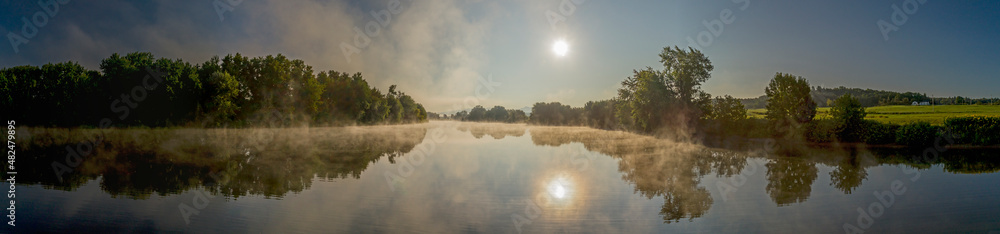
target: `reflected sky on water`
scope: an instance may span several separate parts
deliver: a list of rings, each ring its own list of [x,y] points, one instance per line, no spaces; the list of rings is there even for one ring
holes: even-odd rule
[[[841,233],[845,223],[858,226],[859,208],[867,210],[896,180],[906,188],[864,230],[868,232],[954,232],[1000,230],[1000,159],[996,150],[946,150],[938,159],[924,160],[920,150],[895,149],[815,148],[773,153],[768,144],[757,141],[736,142],[723,149],[630,134],[585,128],[444,122],[434,122],[421,125],[292,129],[126,130],[77,130],[37,129],[25,130],[19,159],[17,231],[186,232],[285,232],[290,233],[355,232],[595,232],[599,233],[694,232],[800,232]],[[99,136],[104,139],[60,180],[53,171],[52,162],[65,162],[66,148]]]

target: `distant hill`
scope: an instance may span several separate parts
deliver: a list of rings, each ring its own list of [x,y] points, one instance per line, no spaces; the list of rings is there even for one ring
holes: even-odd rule
[[[826,88],[818,86],[812,88],[811,95],[819,107],[829,107],[827,100],[833,100],[845,94],[850,94],[859,100],[862,105],[866,107],[893,105],[910,105],[914,102],[931,102],[937,105],[976,104],[983,104],[987,105],[996,103],[1000,103],[1000,99],[992,98],[984,98],[974,99],[960,96],[952,97],[940,97],[930,98],[926,94],[913,92],[899,92],[880,90],[853,88],[847,88],[842,86],[835,88]],[[749,98],[739,99],[747,109],[758,109],[765,108],[767,101],[767,96],[762,96],[755,98]]]

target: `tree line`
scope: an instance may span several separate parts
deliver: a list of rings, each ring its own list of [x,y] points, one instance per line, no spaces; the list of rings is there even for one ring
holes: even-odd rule
[[[714,129],[720,129],[746,118],[746,111],[741,103],[731,96],[713,97],[699,88],[701,84],[707,81],[714,67],[709,59],[701,52],[692,48],[684,49],[676,47],[665,47],[659,55],[663,68],[658,70],[650,67],[640,70],[634,70],[632,76],[627,77],[621,83],[617,96],[609,100],[591,101],[581,108],[570,107],[557,102],[549,103],[535,103],[529,123],[547,125],[584,125],[602,129],[624,130],[650,134],[666,132],[691,131],[702,127]]]
[[[777,72],[769,83],[762,98],[766,114],[765,119],[747,119],[746,101],[729,96],[713,97],[700,89],[701,84],[708,80],[713,67],[708,57],[697,50],[666,47],[660,54],[661,69],[648,68],[633,71],[633,75],[622,81],[617,96],[609,100],[591,101],[583,107],[573,107],[556,102],[534,104],[528,123],[543,125],[583,125],[601,129],[624,130],[647,134],[705,138],[712,137],[778,138],[786,142],[861,142],[873,144],[926,145],[938,137],[947,137],[959,144],[1000,145],[1000,117],[957,117],[946,120],[944,126],[932,126],[926,122],[901,125],[886,124],[864,119],[866,106],[877,104],[908,104],[912,101],[927,97],[922,94],[839,88],[833,89],[813,88],[804,77]],[[839,95],[821,102],[831,106],[832,120],[814,120],[820,103],[815,98]]]
[[[937,105],[1000,105],[1000,98],[972,98],[959,96],[951,97],[942,97],[932,98],[923,93],[907,92],[897,92],[881,90],[839,87],[833,88],[829,88],[816,86],[811,89],[810,96],[819,107],[831,107],[833,101],[842,96],[848,94],[857,99],[862,106],[867,107],[891,105],[910,105],[914,102],[928,102]],[[765,94],[756,98],[745,98],[739,99],[747,109],[756,109],[765,108],[768,98]]]
[[[200,64],[192,64],[179,59],[156,58],[149,52],[135,52],[122,56],[116,53],[101,61],[99,71],[89,70],[75,62],[51,63],[40,66],[27,65],[0,69],[0,108],[7,110],[4,117],[17,120],[25,125],[63,127],[108,125],[161,127],[172,126],[223,127],[290,126],[308,124],[317,125],[384,124],[423,122],[427,119],[427,111],[410,96],[400,91],[393,85],[384,93],[368,84],[360,73],[351,74],[331,70],[316,72],[302,60],[292,60],[282,55],[250,58],[239,54],[215,57]]]
[[[488,110],[485,107],[478,105],[468,111],[465,110],[455,113],[449,119],[461,121],[488,122],[521,123],[527,121],[528,117],[524,111],[517,109],[507,109],[502,106],[495,106]],[[449,118],[434,114],[437,118],[442,119]]]

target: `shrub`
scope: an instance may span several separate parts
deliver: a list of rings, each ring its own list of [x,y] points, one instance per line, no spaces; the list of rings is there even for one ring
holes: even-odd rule
[[[742,136],[748,138],[768,138],[773,137],[774,134],[767,120],[761,119],[745,119],[737,122],[737,129],[742,130]]]
[[[896,143],[909,146],[928,146],[932,144],[939,130],[938,127],[932,126],[931,124],[924,122],[918,122],[900,126],[896,132]]]
[[[831,142],[837,139],[838,131],[840,125],[837,121],[829,119],[821,119],[819,120],[814,120],[810,122],[805,125],[805,136],[808,141],[813,142]]]
[[[817,104],[812,100],[809,83],[802,77],[789,74],[777,73],[765,89],[765,93],[768,99],[766,106],[766,118],[771,121],[774,128],[775,133],[779,135],[786,135],[798,131],[793,124],[806,124],[813,120],[816,114],[816,110]]]
[[[837,134],[842,141],[855,142],[861,140],[865,125],[864,118],[867,114],[865,108],[861,105],[859,101],[850,94],[844,94],[844,95],[832,102],[832,106],[830,110],[830,114],[837,122],[839,124]]]
[[[951,132],[954,136],[957,143],[963,144],[990,145],[1000,144],[1000,117],[969,116],[971,117],[955,117],[946,119],[944,124]]]
[[[896,140],[896,132],[899,126],[897,125],[888,124],[870,120],[866,120],[862,122],[861,139],[864,143],[869,144],[893,144]]]

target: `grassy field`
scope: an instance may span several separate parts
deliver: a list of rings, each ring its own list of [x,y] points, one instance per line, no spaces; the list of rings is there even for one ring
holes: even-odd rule
[[[1000,117],[1000,105],[951,105],[929,106],[908,106],[881,106],[865,108],[868,114],[866,119],[874,120],[886,123],[901,124],[915,122],[927,122],[936,125],[941,125],[946,118],[950,117],[973,116],[995,116]],[[766,109],[752,109],[747,111],[750,118],[764,118]],[[829,112],[830,108],[827,107],[823,108],[818,108],[817,119],[830,118]]]

